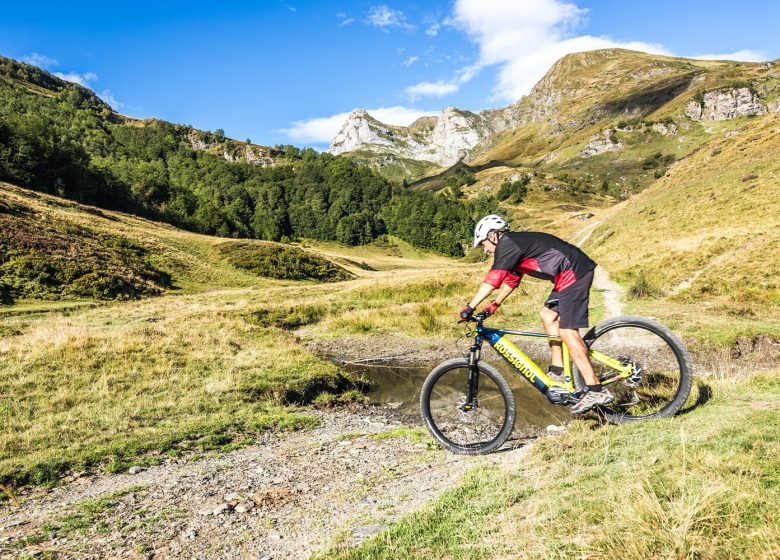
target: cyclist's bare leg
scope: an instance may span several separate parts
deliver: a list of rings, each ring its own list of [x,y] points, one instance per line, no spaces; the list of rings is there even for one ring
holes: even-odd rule
[[[545,332],[549,336],[559,336],[559,313],[546,307],[542,307],[540,311],[540,315]],[[561,342],[549,340],[551,356],[551,365],[559,367],[563,367],[562,350]]]
[[[588,357],[588,349],[581,337],[578,329],[564,329],[559,329],[561,339],[568,346],[571,358],[574,362],[587,385],[598,385],[599,383],[592,366]]]

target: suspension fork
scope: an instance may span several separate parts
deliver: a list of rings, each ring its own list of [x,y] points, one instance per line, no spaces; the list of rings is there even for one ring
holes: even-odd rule
[[[470,410],[478,405],[477,399],[479,376],[478,364],[481,350],[481,341],[480,341],[471,346],[468,367],[468,392],[466,402],[464,406],[464,410]]]

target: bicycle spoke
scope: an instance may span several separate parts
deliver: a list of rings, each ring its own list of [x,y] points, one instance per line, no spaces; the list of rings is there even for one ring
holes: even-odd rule
[[[646,328],[628,325],[615,328],[590,343],[590,349],[607,355],[621,362],[632,366],[632,373],[628,378],[624,378],[607,385],[615,400],[604,410],[608,413],[616,416],[615,420],[638,419],[657,415],[673,402],[681,388],[683,380],[683,369],[673,346],[658,334]],[[598,378],[603,380],[615,376],[616,370],[594,360],[593,364]]]
[[[474,404],[470,402],[471,408],[467,406],[469,368],[465,366],[447,371],[439,377],[430,391],[429,406],[431,422],[445,439],[463,450],[479,448],[495,439],[502,431],[507,419],[505,398],[500,389],[490,377],[481,373],[478,382],[478,390]]]

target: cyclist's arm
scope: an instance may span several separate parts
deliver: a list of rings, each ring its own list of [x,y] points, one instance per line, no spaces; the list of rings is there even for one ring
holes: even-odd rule
[[[484,283],[480,287],[469,305],[473,310],[496,289],[500,287],[499,295],[494,300],[500,305],[512,292],[517,286],[521,280],[522,276],[508,271],[500,271],[492,270],[487,276]]]
[[[507,282],[505,282],[500,289],[498,296],[493,300],[499,305],[513,292],[516,286],[511,285]]]
[[[499,304],[515,289],[522,279],[522,275],[514,270],[522,255],[520,248],[513,243],[500,243],[496,248],[496,252],[491,270],[487,274],[483,283],[469,305],[473,310],[496,289],[501,288],[496,300]]]
[[[479,304],[493,292],[496,288],[492,285],[487,283],[483,283],[478,290],[474,297],[469,304],[472,309],[476,309]]]

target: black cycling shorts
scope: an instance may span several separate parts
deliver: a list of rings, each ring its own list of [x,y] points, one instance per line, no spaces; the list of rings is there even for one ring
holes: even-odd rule
[[[593,280],[593,271],[591,271],[560,292],[552,290],[545,303],[545,307],[558,312],[560,319],[559,327],[565,329],[576,329],[588,327],[589,320],[588,313],[590,288]]]

